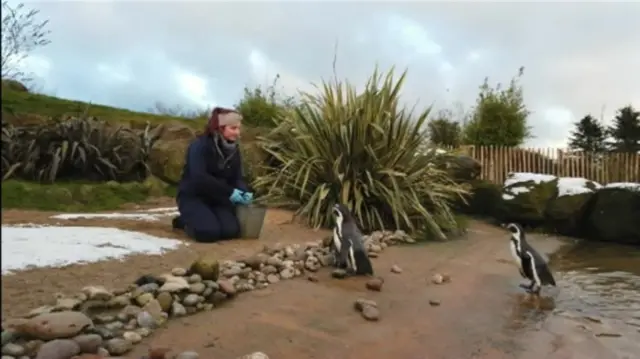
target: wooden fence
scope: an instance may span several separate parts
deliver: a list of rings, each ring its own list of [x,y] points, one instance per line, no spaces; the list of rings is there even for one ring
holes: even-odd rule
[[[498,183],[502,183],[509,172],[528,172],[554,175],[564,177],[582,177],[603,184],[618,182],[640,182],[640,153],[586,153],[554,148],[526,148],[471,146],[465,146],[455,149],[474,158],[482,164],[481,178]]]

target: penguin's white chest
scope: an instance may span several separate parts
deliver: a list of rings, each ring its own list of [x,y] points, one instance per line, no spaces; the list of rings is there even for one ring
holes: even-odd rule
[[[338,253],[341,251],[341,246],[342,244],[340,238],[338,234],[338,229],[336,228],[334,228],[333,235],[333,243],[335,248]]]
[[[510,249],[512,256],[516,262],[516,263],[521,270],[522,268],[522,260],[520,256],[518,255],[517,250],[516,244],[512,241],[510,241]]]

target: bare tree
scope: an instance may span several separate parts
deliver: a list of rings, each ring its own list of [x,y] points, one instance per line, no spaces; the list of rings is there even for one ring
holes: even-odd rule
[[[7,1],[2,1],[2,25],[1,74],[2,79],[7,79],[25,82],[30,80],[29,75],[19,68],[21,64],[34,49],[48,45],[50,42],[48,38],[50,31],[46,29],[49,21],[47,20],[41,21],[37,19],[39,10],[25,8],[22,2],[13,8]]]

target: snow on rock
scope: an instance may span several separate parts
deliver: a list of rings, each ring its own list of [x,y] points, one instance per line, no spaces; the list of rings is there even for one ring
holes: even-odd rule
[[[144,221],[158,221],[163,217],[179,215],[176,207],[167,207],[165,208],[160,208],[141,210],[134,213],[65,213],[52,216],[49,218],[66,220],[75,219],[126,219]]]
[[[122,230],[115,228],[89,227],[30,227],[2,226],[2,264],[2,275],[32,267],[60,267],[72,264],[94,262],[111,259],[122,259],[126,256],[136,254],[158,255],[187,244],[177,240],[161,238],[142,233]]]
[[[570,195],[574,195],[584,193],[589,193],[595,191],[591,188],[592,186],[595,190],[603,187],[596,182],[588,180],[584,178],[574,177],[559,177],[558,180],[558,196],[560,197]]]
[[[508,174],[507,178],[504,183],[504,192],[502,196],[503,200],[510,200],[514,199],[516,195],[528,192],[530,189],[525,185],[521,186],[511,187],[510,186],[520,183],[533,181],[536,185],[545,182],[549,182],[554,180],[558,177],[551,175],[542,174],[523,172],[512,172]]]
[[[640,183],[622,182],[618,182],[614,183],[610,183],[606,185],[605,184],[605,188],[617,188],[633,190],[640,191]]]

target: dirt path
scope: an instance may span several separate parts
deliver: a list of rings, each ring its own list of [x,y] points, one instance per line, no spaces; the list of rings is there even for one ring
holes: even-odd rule
[[[139,358],[150,347],[170,347],[176,350],[196,350],[205,358],[232,358],[254,351],[263,351],[273,358],[387,359],[392,357],[415,359],[513,358],[598,359],[614,358],[597,342],[566,330],[562,335],[548,329],[542,324],[550,311],[539,312],[524,300],[517,288],[519,280],[514,267],[509,263],[503,232],[480,223],[474,223],[471,239],[451,243],[389,249],[374,262],[378,273],[386,279],[383,291],[378,293],[364,290],[364,281],[356,279],[338,280],[329,278],[328,272],[323,272],[318,283],[299,280],[282,282],[267,290],[248,293],[231,302],[224,308],[180,320],[155,334],[128,357]],[[352,304],[359,296],[377,301],[381,314],[380,323],[365,322],[353,309]],[[429,280],[435,272],[451,274],[452,282],[444,285],[432,285]],[[402,274],[391,274],[389,269],[395,263],[403,268]],[[430,306],[429,300],[441,301],[441,306]],[[552,300],[545,300],[543,307],[553,307]]]
[[[469,239],[421,246],[389,248],[373,264],[385,281],[382,293],[365,291],[363,279],[331,280],[327,271],[321,272],[317,283],[300,280],[283,281],[265,290],[245,293],[214,311],[174,320],[142,343],[127,358],[138,359],[151,347],[170,347],[176,351],[197,350],[202,358],[233,358],[254,351],[263,351],[273,359],[303,358],[334,359],[385,359],[396,357],[411,359],[467,358],[568,359],[603,359],[616,358],[599,342],[577,331],[576,327],[553,319],[549,310],[540,312],[524,301],[516,286],[520,280],[514,267],[507,261],[509,257],[503,231],[479,222],[472,222]],[[3,318],[18,315],[50,301],[56,292],[72,293],[85,285],[98,283],[117,288],[131,282],[141,273],[156,273],[186,265],[200,253],[212,252],[224,259],[252,253],[263,246],[276,243],[302,243],[326,236],[324,231],[313,232],[299,225],[289,223],[291,213],[271,210],[268,215],[262,239],[258,241],[233,241],[211,245],[194,244],[161,256],[132,256],[124,262],[110,261],[58,269],[35,269],[2,278]],[[75,225],[107,225],[175,238],[180,236],[170,230],[168,217],[164,222],[148,222],[104,220],[53,221]],[[381,312],[380,323],[365,322],[353,309],[352,302],[360,297],[376,300]],[[21,222],[52,223],[47,214],[3,210],[3,224]],[[444,285],[434,285],[428,280],[435,271],[451,274],[452,282]],[[394,263],[403,268],[402,274],[392,274],[389,270]],[[441,306],[430,306],[429,300],[438,300]],[[553,307],[552,300],[546,300],[545,307]]]

